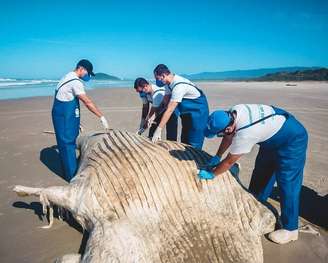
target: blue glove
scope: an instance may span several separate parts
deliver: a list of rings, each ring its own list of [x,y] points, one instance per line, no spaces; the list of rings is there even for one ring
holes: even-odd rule
[[[221,159],[222,158],[216,155],[210,159],[208,163],[208,167],[213,168],[217,166],[218,166],[219,162],[220,163]]]
[[[231,174],[235,177],[238,177],[240,171],[239,164],[237,163],[235,163],[229,170]]]
[[[214,173],[210,172],[206,170],[200,170],[198,174],[198,177],[201,179],[214,179],[215,176]]]

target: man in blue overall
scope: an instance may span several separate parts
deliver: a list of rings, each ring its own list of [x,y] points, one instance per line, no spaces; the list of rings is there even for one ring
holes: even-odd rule
[[[165,64],[159,64],[154,70],[154,75],[156,79],[156,86],[166,86],[166,91],[164,99],[164,104],[168,106],[162,118],[160,123],[153,136],[152,141],[155,142],[161,139],[161,133],[163,128],[167,123],[171,116],[174,112],[180,116],[182,125],[181,138],[181,142],[188,144],[198,149],[202,148],[204,140],[204,130],[206,126],[209,112],[207,99],[203,91],[197,88],[197,86],[190,81],[178,75],[172,73]]]
[[[216,176],[226,171],[244,154],[249,153],[256,143],[260,146],[250,184],[249,189],[260,201],[265,202],[270,195],[272,191],[275,181],[277,181],[280,197],[281,215],[282,229],[273,232],[269,234],[269,238],[275,243],[284,244],[298,239],[298,222],[300,193],[302,184],[308,138],[307,131],[299,121],[291,114],[281,109],[270,106],[258,104],[241,104],[233,107],[228,111],[219,110],[214,112],[210,115],[205,133],[206,137],[212,137],[222,134],[223,138],[216,155],[211,159],[210,164],[214,169],[212,171],[200,170],[199,175],[200,179],[212,179]],[[221,161],[221,157],[230,146],[230,151],[225,159]]]
[[[150,83],[145,79],[140,77],[135,80],[134,85],[134,89],[138,92],[143,104],[142,109],[142,114],[138,134],[142,134],[149,126],[149,133],[148,137],[151,139],[153,135],[161,120],[165,110],[163,103],[163,99],[165,95],[165,87],[159,87],[155,85]],[[167,140],[176,141],[177,139],[177,116],[173,113],[166,126],[166,134]]]
[[[106,119],[90,98],[86,95],[84,87],[83,81],[90,81],[90,76],[94,76],[92,64],[88,60],[82,59],[76,66],[75,70],[69,73],[62,78],[58,84],[55,92],[55,96],[52,111],[52,119],[61,161],[63,167],[65,179],[69,182],[74,176],[77,170],[76,145],[76,139],[79,133],[80,119],[80,109],[79,100],[81,100],[87,108],[99,118],[104,128],[108,130],[108,124]]]

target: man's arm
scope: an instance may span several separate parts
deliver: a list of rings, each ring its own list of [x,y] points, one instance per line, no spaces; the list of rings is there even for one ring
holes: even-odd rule
[[[171,94],[165,94],[161,103],[158,108],[162,110],[166,110],[166,109],[171,97]]]
[[[241,154],[237,155],[229,153],[225,159],[213,170],[213,172],[216,176],[221,174],[229,170],[234,163],[243,155]]]
[[[178,104],[178,102],[172,101],[170,101],[166,110],[164,114],[158,127],[161,128],[163,128],[166,124],[167,123],[171,116]]]
[[[222,157],[222,156],[230,146],[232,142],[233,135],[225,135],[222,140],[218,150],[216,154],[217,156]]]
[[[149,112],[149,102],[148,102],[144,104],[143,103],[142,110],[142,119],[146,119]]]
[[[88,109],[98,117],[99,117],[99,118],[103,116],[102,112],[101,112],[89,97],[85,94],[81,94],[79,95],[78,96],[78,97],[84,104]]]

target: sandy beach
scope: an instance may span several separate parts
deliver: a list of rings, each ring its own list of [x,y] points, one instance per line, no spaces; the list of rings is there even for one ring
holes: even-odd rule
[[[52,97],[37,97],[25,99],[7,100],[0,101],[0,201],[0,225],[1,229],[0,262],[52,262],[58,256],[81,251],[86,237],[78,226],[56,219],[51,229],[40,229],[48,222],[40,216],[41,206],[36,198],[19,198],[12,190],[14,185],[40,186],[63,185],[67,183],[60,177],[61,173],[54,135],[43,132],[53,130],[51,118]],[[288,87],[286,82],[198,82],[199,87],[203,89],[209,101],[211,111],[220,108],[228,108],[239,103],[260,103],[279,106],[291,112],[302,122],[309,132],[309,145],[301,198],[301,215],[304,219],[301,223],[310,222],[320,229],[320,236],[305,233],[301,233],[298,241],[284,246],[273,244],[263,236],[264,262],[328,262],[328,178],[327,174],[328,162],[328,82],[300,82]],[[135,132],[138,127],[141,113],[141,102],[133,88],[126,89],[119,88],[115,89],[96,89],[88,93],[104,113],[109,121],[111,128]],[[241,181],[247,187],[249,183],[258,148],[254,148],[252,153],[241,159]],[[81,122],[86,132],[101,129],[100,121],[82,106]],[[219,145],[219,139],[205,141],[204,150],[214,155]]]

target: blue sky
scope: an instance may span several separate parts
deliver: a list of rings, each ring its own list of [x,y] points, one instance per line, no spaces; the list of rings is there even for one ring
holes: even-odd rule
[[[328,0],[268,1],[218,1],[167,1],[65,1],[31,0],[27,1],[9,0],[0,0],[0,77],[37,78],[58,78],[73,68],[76,62],[81,58],[87,58],[94,64],[95,72],[104,72],[127,78],[133,78],[137,76],[151,76],[153,68],[159,63],[165,63],[176,73],[192,73],[206,71],[216,71],[287,66],[328,66]]]

